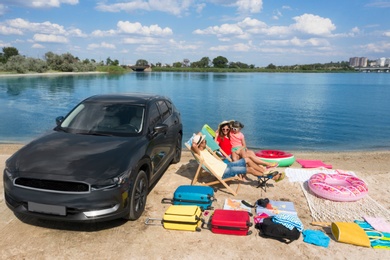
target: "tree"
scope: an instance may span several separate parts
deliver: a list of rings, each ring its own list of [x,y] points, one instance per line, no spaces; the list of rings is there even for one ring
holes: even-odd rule
[[[173,67],[178,68],[182,67],[182,63],[180,62],[174,62],[173,65]]]
[[[143,59],[138,59],[140,60],[137,60],[135,65],[138,66],[148,66],[149,65],[148,61],[147,61]]]
[[[109,56],[106,60],[106,65],[109,66],[110,66],[113,61],[112,61],[110,57]]]
[[[7,60],[11,57],[14,56],[19,55],[19,51],[14,47],[3,47],[3,51],[5,59]]]
[[[228,63],[228,59],[222,56],[217,56],[219,57],[214,58],[212,62],[214,67],[219,68],[226,68]]]
[[[276,66],[275,65],[271,63],[272,64],[270,64],[265,68],[270,69],[276,69]]]

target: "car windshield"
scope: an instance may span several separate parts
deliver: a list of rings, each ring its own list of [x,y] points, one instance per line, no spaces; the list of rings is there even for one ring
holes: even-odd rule
[[[60,125],[61,129],[69,132],[85,134],[102,134],[113,135],[117,134],[121,135],[126,134],[135,134],[141,132],[144,119],[144,107],[126,104],[93,103],[87,102],[79,105],[68,115]]]

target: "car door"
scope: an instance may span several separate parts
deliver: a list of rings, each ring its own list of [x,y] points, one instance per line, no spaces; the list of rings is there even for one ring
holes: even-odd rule
[[[169,150],[166,131],[160,132],[155,132],[154,129],[157,126],[161,125],[163,121],[156,101],[150,104],[148,111],[148,135],[150,139],[149,149],[149,154],[153,168],[153,176],[160,170],[163,165],[169,152]]]

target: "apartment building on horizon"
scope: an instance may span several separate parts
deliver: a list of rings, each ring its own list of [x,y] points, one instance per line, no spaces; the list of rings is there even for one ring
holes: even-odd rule
[[[366,57],[352,57],[349,59],[349,63],[351,67],[390,67],[390,58],[384,58],[384,57],[377,59],[378,60],[368,62],[368,58]]]

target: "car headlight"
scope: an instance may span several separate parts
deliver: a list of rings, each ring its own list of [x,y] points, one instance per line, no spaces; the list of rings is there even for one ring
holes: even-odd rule
[[[6,167],[4,170],[4,175],[7,176],[8,179],[13,182],[13,181],[15,178],[13,173],[10,169]]]
[[[130,172],[126,171],[113,178],[100,181],[95,183],[96,184],[91,185],[91,189],[92,191],[96,190],[109,189],[117,187],[127,182],[130,175]]]

